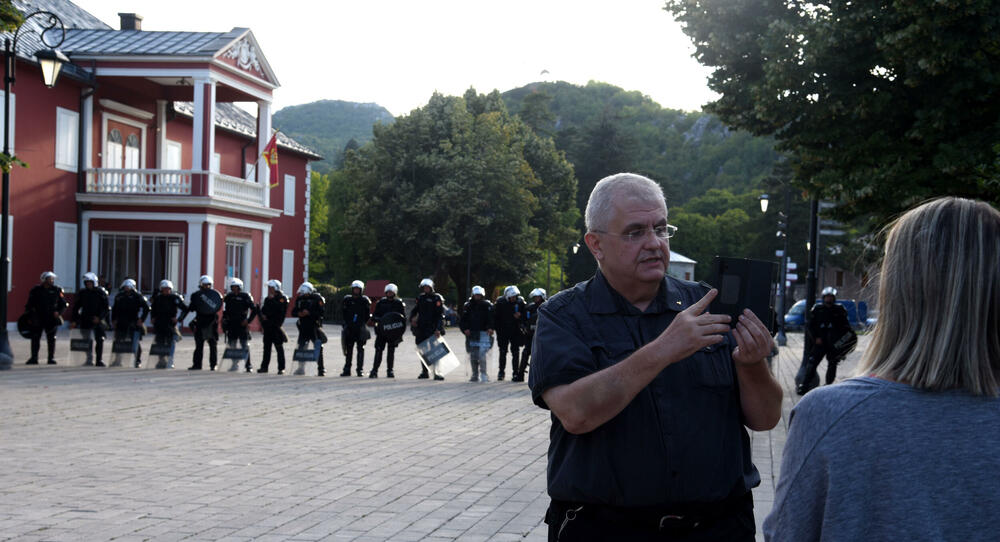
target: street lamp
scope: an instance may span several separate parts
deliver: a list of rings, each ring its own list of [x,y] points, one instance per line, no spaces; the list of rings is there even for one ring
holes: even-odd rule
[[[6,158],[10,159],[10,100],[11,88],[15,81],[17,43],[26,22],[37,16],[47,18],[40,33],[41,41],[47,48],[34,53],[40,64],[44,84],[50,88],[54,86],[63,65],[69,61],[57,48],[65,40],[65,27],[61,19],[50,11],[36,11],[27,15],[16,29],[13,36],[4,40],[5,65],[4,88],[4,133],[3,152]],[[4,325],[0,327],[0,370],[10,369],[13,362],[13,355],[9,341],[6,323],[8,303],[7,287],[10,257],[8,253],[9,191],[10,178],[9,173],[12,163],[6,162],[3,167],[2,182],[2,216],[0,220],[0,314],[3,318]],[[47,33],[58,31],[58,40],[49,41]]]
[[[759,200],[760,208],[762,213],[766,213],[768,207],[769,197],[766,193],[759,196]]]

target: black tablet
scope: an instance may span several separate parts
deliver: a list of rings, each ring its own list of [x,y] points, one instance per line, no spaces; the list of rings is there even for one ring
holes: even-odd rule
[[[709,307],[709,312],[715,314],[728,314],[732,319],[730,324],[734,328],[743,310],[749,308],[770,331],[774,331],[773,305],[777,263],[769,261],[722,257],[716,256],[712,261],[708,284],[720,291]]]

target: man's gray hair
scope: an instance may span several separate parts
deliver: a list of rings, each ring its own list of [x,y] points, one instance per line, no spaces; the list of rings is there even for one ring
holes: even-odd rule
[[[661,186],[653,180],[635,173],[619,173],[604,178],[597,182],[590,195],[585,212],[585,224],[588,231],[607,231],[608,222],[612,214],[615,201],[623,195],[644,201],[661,202],[666,206],[666,200]]]

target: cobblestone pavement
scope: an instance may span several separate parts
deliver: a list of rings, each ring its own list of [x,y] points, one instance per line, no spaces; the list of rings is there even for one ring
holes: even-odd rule
[[[261,375],[238,372],[187,371],[194,342],[187,336],[179,345],[175,370],[108,368],[81,367],[82,357],[68,355],[68,332],[61,331],[57,351],[58,366],[26,367],[28,342],[12,334],[15,368],[0,374],[0,540],[297,540],[414,541],[545,540],[545,475],[549,414],[533,405],[526,384],[506,382],[468,383],[467,368],[456,369],[443,383],[416,379],[420,366],[410,336],[397,353],[396,379],[377,378],[338,378],[343,359],[334,332],[326,352],[328,377],[277,375]],[[756,491],[758,525],[770,508],[785,430],[784,419],[775,431],[752,434],[754,458],[765,480]],[[792,335],[773,365],[786,386],[785,415],[797,399],[787,385],[798,365],[801,336]],[[250,342],[254,366],[260,365],[260,339]],[[366,353],[369,368],[373,353],[369,343]],[[495,350],[489,374],[496,374]]]

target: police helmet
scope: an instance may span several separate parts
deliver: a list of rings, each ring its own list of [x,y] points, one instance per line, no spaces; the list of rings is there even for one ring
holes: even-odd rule
[[[824,297],[828,295],[830,295],[836,297],[838,291],[834,288],[829,286],[823,289],[821,295]]]
[[[281,282],[275,279],[271,279],[267,281],[266,285],[280,292],[282,287]]]
[[[93,282],[96,287],[98,282],[98,278],[96,274],[92,272],[87,272],[82,276],[82,280],[84,283],[89,282]]]
[[[57,280],[57,276],[54,272],[50,271],[46,271],[41,274],[40,281],[44,281],[50,277],[54,280]]]
[[[211,285],[213,284],[213,280],[211,276],[207,275],[202,275],[199,280],[199,285]]]
[[[133,279],[129,278],[126,278],[121,284],[121,288],[124,289],[128,289],[135,290],[136,288],[136,283]]]
[[[504,297],[508,298],[513,297],[520,295],[519,289],[515,285],[511,285],[506,287],[504,291]]]
[[[229,283],[230,288],[234,287],[234,286],[242,290],[244,285],[243,281],[240,279],[235,277],[231,277],[233,278],[230,278]]]
[[[548,298],[545,289],[540,288],[536,288],[530,292],[529,297],[533,298],[536,297],[540,297],[544,300]]]
[[[354,280],[351,284],[351,288],[358,288],[362,290],[364,289],[364,284],[362,281],[358,280]]]
[[[432,288],[433,290],[434,286],[434,283],[432,279],[428,278],[425,278],[420,282],[419,287],[422,288],[428,286]]]
[[[398,295],[398,289],[397,285],[393,283],[390,283],[386,285],[384,292],[387,293],[391,291],[392,292],[397,295]]]
[[[485,291],[483,287],[479,285],[473,286],[473,287],[471,291],[471,295],[477,295],[477,294],[485,296]]]
[[[172,281],[165,279],[159,283],[159,289],[168,288],[172,290],[175,288],[172,282]]]
[[[314,292],[315,290],[313,286],[310,282],[303,282],[298,289],[298,294],[309,294]]]

